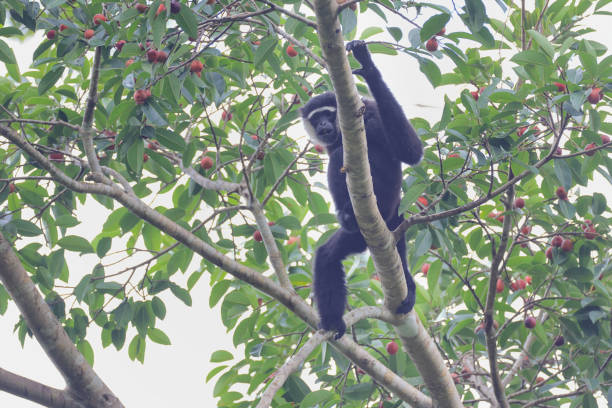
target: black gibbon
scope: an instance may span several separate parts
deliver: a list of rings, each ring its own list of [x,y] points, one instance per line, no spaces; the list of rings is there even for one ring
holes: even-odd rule
[[[340,227],[316,252],[314,263],[314,297],[320,317],[320,329],[336,331],[336,339],[345,334],[346,326],[342,318],[347,297],[342,260],[351,254],[363,252],[367,247],[358,226],[348,192],[343,166],[343,153],[342,138],[336,114],[336,100],[334,92],[327,92],[311,99],[300,111],[304,127],[312,140],[326,147],[329,155],[328,172],[328,186],[334,202]],[[362,99],[365,106],[364,119],[369,161],[378,208],[388,227],[393,230],[401,223],[402,217],[398,214],[402,177],[401,163],[414,164],[419,162],[423,153],[422,143],[403,112],[401,107],[382,78],[381,74],[373,62],[364,41],[350,41],[346,47],[362,66],[352,72],[364,78],[374,99]],[[415,301],[415,284],[407,266],[405,238],[396,243],[407,284],[408,294],[396,312],[407,313],[413,308]]]

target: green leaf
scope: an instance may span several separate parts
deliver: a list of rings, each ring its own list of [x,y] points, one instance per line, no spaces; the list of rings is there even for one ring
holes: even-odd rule
[[[431,247],[433,241],[431,233],[428,228],[423,230],[419,231],[415,240],[415,246],[416,248],[415,253],[415,257],[419,257],[426,253]]]
[[[360,37],[360,39],[364,40],[370,37],[383,32],[384,31],[382,28],[378,27],[367,27],[362,33]]]
[[[77,348],[79,351],[91,366],[95,365],[94,364],[94,353],[93,349],[91,345],[87,340],[83,339],[77,343]]]
[[[159,126],[166,126],[168,123],[163,110],[154,102],[150,98],[148,102],[140,106],[141,107],[149,122],[154,125]]]
[[[593,195],[593,199],[591,207],[594,215],[599,215],[603,213],[606,209],[607,208],[607,204],[606,199],[604,195],[600,193],[594,193]]]
[[[300,408],[313,408],[323,406],[321,403],[330,401],[335,398],[335,394],[327,390],[322,389],[320,390],[314,391],[306,395],[300,404]]]
[[[178,25],[186,32],[189,37],[193,38],[197,38],[198,34],[197,24],[197,18],[195,14],[189,7],[183,6],[180,10],[178,14],[174,15],[174,17]]]
[[[165,318],[166,312],[166,308],[164,303],[161,299],[156,296],[154,296],[151,303],[153,312],[156,317],[162,320]]]
[[[532,50],[526,50],[528,51],[523,51],[516,54],[510,60],[520,65],[530,65],[528,64],[537,65],[549,65],[552,63],[551,59],[544,54],[540,52]]]
[[[561,184],[566,190],[566,191],[570,189],[572,185],[572,175],[571,170],[567,163],[564,159],[554,159],[554,168],[555,174],[557,178]]]
[[[115,346],[117,350],[120,350],[123,346],[125,342],[126,336],[126,330],[122,328],[117,328],[119,329],[113,329],[111,333],[111,337],[113,345]]]
[[[154,342],[159,344],[166,345],[171,345],[171,342],[168,336],[161,330],[156,328],[150,327],[147,332],[148,337]]]
[[[93,253],[94,251],[89,241],[79,236],[72,235],[68,235],[58,241],[58,245],[63,248],[71,251],[85,253]]]
[[[7,43],[0,39],[0,61],[2,61],[6,64],[17,64],[17,62],[14,54],[12,49],[11,49]]]
[[[176,285],[171,285],[170,288],[173,294],[182,301],[188,306],[192,306],[192,300],[191,296],[187,290]]]
[[[421,42],[423,42],[434,36],[444,28],[450,19],[450,15],[446,13],[441,13],[443,14],[438,14],[431,17],[424,23],[420,31],[420,38]]]
[[[186,149],[186,144],[184,139],[177,133],[172,131],[165,128],[157,128],[155,132],[156,138],[160,143],[162,145],[170,149],[176,151],[181,152]]]
[[[96,249],[96,253],[100,259],[101,258],[104,257],[111,247],[112,241],[110,237],[103,237],[98,243]]]
[[[26,220],[16,219],[11,222],[11,223],[16,229],[17,234],[23,236],[32,237],[37,236],[42,234],[42,230],[37,226],[31,222]]]
[[[423,58],[419,58],[419,65],[420,71],[424,73],[429,81],[433,86],[433,87],[437,87],[441,83],[442,75],[440,70],[438,66],[431,60]]]
[[[368,399],[375,389],[375,385],[371,382],[365,382],[349,386],[344,389],[344,394],[347,399],[354,400],[360,400],[364,401]]]
[[[257,49],[254,56],[253,63],[256,69],[259,69],[264,61],[267,60],[270,54],[273,53],[274,49],[276,46],[278,41],[275,36],[270,36],[270,38],[263,40]]]
[[[61,65],[54,65],[51,70],[46,73],[41,80],[38,86],[38,94],[43,95],[47,91],[54,86],[56,82],[60,79],[63,74],[65,67]]]
[[[85,296],[92,288],[90,284],[91,280],[91,275],[87,273],[80,281],[75,288],[73,292],[77,301],[80,302],[84,299]]]
[[[530,36],[550,58],[553,58],[555,53],[552,44],[542,34],[537,31],[533,30],[526,30]]]
[[[468,18],[467,24],[470,29],[470,31],[475,32],[479,31],[482,27],[487,18],[486,11],[485,7],[481,0],[465,0],[465,6]]]
[[[210,362],[215,363],[223,362],[226,361],[231,360],[235,357],[229,352],[224,350],[217,350],[212,353],[210,360]]]

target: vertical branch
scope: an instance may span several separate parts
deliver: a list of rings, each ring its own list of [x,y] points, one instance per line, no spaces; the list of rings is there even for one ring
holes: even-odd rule
[[[105,179],[102,175],[102,171],[93,145],[93,122],[94,112],[97,102],[98,85],[99,77],[99,72],[101,60],[101,47],[96,47],[93,60],[90,83],[86,105],[81,128],[79,134],[82,141],[87,158],[92,170],[94,177],[97,181],[101,181]]]
[[[505,209],[507,214],[504,218],[503,227],[500,243],[497,250],[492,249],[493,255],[488,292],[485,309],[485,324],[486,342],[492,382],[495,396],[501,408],[509,408],[509,404],[505,394],[504,389],[497,365],[497,340],[493,323],[493,317],[496,292],[496,284],[500,274],[500,266],[503,260],[508,244],[512,218],[508,213],[512,210],[514,199],[514,184],[510,184],[506,192],[506,197],[504,201]],[[513,180],[513,175],[511,165],[511,161],[509,161],[509,180]],[[492,241],[492,248],[494,247]]]

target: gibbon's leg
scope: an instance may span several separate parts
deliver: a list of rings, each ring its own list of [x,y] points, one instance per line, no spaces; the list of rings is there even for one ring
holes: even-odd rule
[[[406,256],[406,244],[405,237],[401,237],[397,244],[397,249],[401,260],[407,287],[407,295],[398,308],[397,307],[396,313],[400,313],[402,314],[410,312],[413,308],[416,300],[416,286],[408,267]],[[390,229],[393,230],[402,223],[403,217],[397,214],[398,208],[396,207],[393,213],[394,214],[387,224]]]
[[[347,294],[345,283],[345,275],[341,261],[351,254],[363,252],[366,248],[366,243],[360,232],[348,232],[342,227],[331,236],[327,242],[317,249],[314,264],[314,295],[320,318],[320,323],[319,327],[325,330],[332,330],[337,332],[335,339],[341,338],[347,328],[342,317],[345,309]]]

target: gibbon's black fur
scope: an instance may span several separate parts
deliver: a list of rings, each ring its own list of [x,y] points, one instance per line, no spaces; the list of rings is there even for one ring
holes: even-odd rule
[[[316,252],[314,263],[314,296],[320,316],[320,328],[337,332],[336,339],[341,337],[347,329],[342,317],[345,308],[347,296],[342,260],[351,254],[363,252],[367,247],[356,220],[346,184],[346,175],[340,170],[343,166],[343,150],[341,133],[336,115],[336,100],[334,92],[328,92],[311,99],[300,111],[304,126],[312,140],[326,147],[329,155],[328,172],[328,186],[334,202],[340,227]],[[363,99],[365,106],[364,119],[369,161],[378,208],[390,229],[395,229],[403,220],[398,213],[402,178],[401,163],[416,164],[422,159],[423,149],[422,144],[399,104],[382,78],[381,74],[374,64],[364,41],[350,41],[346,47],[362,66],[352,72],[365,78],[374,100]],[[401,239],[397,245],[409,293],[396,312],[407,313],[413,308],[415,301],[415,284],[407,266],[405,239]]]

